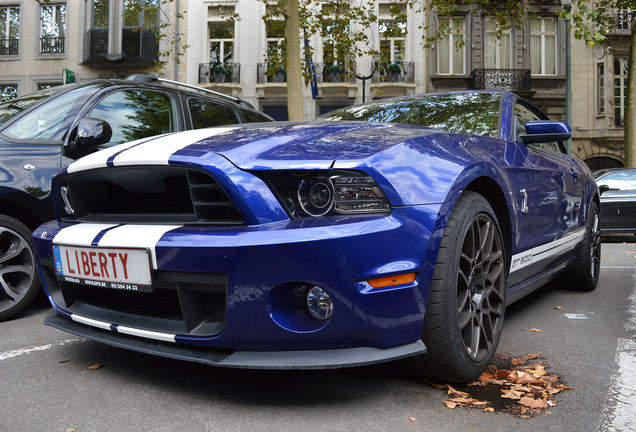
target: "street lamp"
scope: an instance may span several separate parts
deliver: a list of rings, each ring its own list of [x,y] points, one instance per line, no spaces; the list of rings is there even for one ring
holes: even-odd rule
[[[566,80],[565,99],[566,122],[572,127],[571,121],[572,123],[571,88],[571,57],[570,30],[569,32],[570,19],[566,17],[565,20],[565,35],[566,57],[566,66],[565,70]],[[572,6],[571,0],[561,0],[562,5],[564,10],[569,14],[571,10]],[[566,150],[568,155],[572,155],[572,138],[569,138],[566,142]]]
[[[372,65],[373,65],[371,74],[367,76],[361,76],[357,75],[354,71],[354,76],[358,79],[362,80],[362,103],[365,103],[365,98],[366,80],[372,78],[379,65],[380,64],[378,64],[381,58],[379,55],[373,55],[372,58]]]

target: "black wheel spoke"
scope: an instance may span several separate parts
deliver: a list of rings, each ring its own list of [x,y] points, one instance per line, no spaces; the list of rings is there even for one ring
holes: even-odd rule
[[[478,214],[469,225],[461,249],[463,253],[458,271],[458,326],[467,352],[472,361],[478,362],[482,361],[490,355],[498,339],[502,327],[505,292],[505,276],[502,241],[499,233],[493,220],[487,214]],[[466,301],[465,290],[469,293]],[[466,274],[469,267],[470,274]]]

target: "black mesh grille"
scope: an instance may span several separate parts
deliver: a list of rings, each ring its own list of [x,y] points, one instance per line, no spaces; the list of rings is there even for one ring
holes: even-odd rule
[[[58,181],[57,194],[57,205],[63,218],[91,222],[130,223],[161,223],[239,225],[245,223],[234,205],[218,182],[205,172],[187,168],[150,166],[148,167],[112,167],[69,174]],[[75,213],[68,216],[64,209],[70,203]]]
[[[121,312],[167,319],[183,319],[177,291],[168,289],[159,289],[155,288],[152,293],[134,292],[100,288],[89,286],[81,286],[80,291],[82,300],[89,304],[102,307]]]

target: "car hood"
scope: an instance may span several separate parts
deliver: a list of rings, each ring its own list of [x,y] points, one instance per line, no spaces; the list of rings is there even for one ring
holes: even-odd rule
[[[333,122],[314,121],[303,123],[267,123],[236,127],[232,126],[195,130],[127,143],[98,152],[81,159],[68,167],[69,172],[99,167],[144,164],[168,164],[172,162],[201,159],[213,154],[221,155],[242,170],[283,169],[329,169],[336,160],[365,159],[395,145],[420,136],[441,133],[436,130],[418,126],[385,123]]]

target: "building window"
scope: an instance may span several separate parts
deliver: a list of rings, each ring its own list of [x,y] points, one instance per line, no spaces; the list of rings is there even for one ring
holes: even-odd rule
[[[139,28],[144,26],[144,24],[149,25],[155,25],[159,23],[159,7],[158,0],[124,0],[124,12],[123,16],[124,20],[124,28]]]
[[[16,6],[12,6],[8,7],[0,7],[0,55],[18,55],[18,51],[20,16],[20,9]]]
[[[541,19],[535,19],[531,20],[531,42],[530,46],[531,54],[531,74],[536,75],[556,75],[556,18],[543,18]]]
[[[615,128],[624,128],[625,111],[627,91],[628,63],[628,57],[614,57],[614,99],[615,121]]]
[[[93,0],[92,16],[91,19],[92,24],[91,28],[96,29],[107,29],[109,26],[109,0]]]
[[[55,87],[60,86],[63,84],[61,83],[38,83],[37,86],[37,91],[49,89]]]
[[[600,63],[598,66],[598,114],[605,114],[605,78],[604,63]]]
[[[13,99],[17,97],[17,91],[18,93],[17,85],[0,85],[0,102],[4,102]]]
[[[400,61],[405,61],[406,33],[407,35],[406,23],[393,20],[379,20],[380,47],[381,61],[385,63]]]
[[[220,63],[227,64],[233,62],[234,28],[234,23],[209,23],[209,47],[210,63],[214,65]]]
[[[271,21],[267,24],[266,33],[266,38],[267,48],[266,57],[267,61],[273,61],[277,60],[279,61],[284,58],[285,49],[284,26],[284,20],[274,20],[276,21]]]
[[[625,8],[621,9],[616,16],[615,25],[615,29],[620,30],[630,30],[631,23],[635,13],[636,9],[629,7],[631,8]]]
[[[496,25],[494,18],[486,17],[484,25],[485,34],[484,43],[484,64],[486,69],[511,69],[511,37],[510,30],[504,31],[498,39],[495,33]]]
[[[323,21],[322,27],[323,61],[328,64],[332,64],[336,63],[343,67],[344,67],[345,54],[344,50],[339,47],[337,41],[337,36],[340,34],[349,34],[350,28],[348,19],[333,19],[335,20]]]
[[[440,28],[449,27],[449,33],[444,35],[438,44],[438,74],[465,74],[464,69],[465,47],[464,45],[465,39],[464,18],[454,18],[450,19],[440,19]]]
[[[59,5],[48,5],[42,6],[41,13],[41,27],[40,32],[41,36],[40,53],[64,53],[65,38],[66,30],[66,5],[61,4]]]

